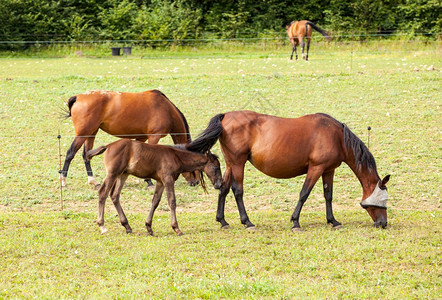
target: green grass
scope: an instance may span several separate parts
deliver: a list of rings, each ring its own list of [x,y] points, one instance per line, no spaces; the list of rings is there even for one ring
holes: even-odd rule
[[[55,58],[48,54],[43,58],[13,57],[4,53],[0,59],[0,266],[0,298],[140,298],[307,298],[441,298],[441,212],[441,78],[442,60],[440,43],[419,44],[387,43],[312,45],[309,62],[287,60],[290,48],[233,47],[229,49],[182,49],[176,52],[134,50],[131,57],[107,57],[85,52],[83,57],[71,56]],[[73,160],[68,177],[69,188],[63,191],[64,210],[60,212],[60,193],[58,184],[59,156],[59,132],[62,160],[73,139],[72,121],[59,119],[60,110],[69,96],[95,89],[137,92],[154,88],[162,90],[186,116],[194,136],[205,128],[211,117],[220,112],[245,109],[294,118],[308,113],[325,112],[347,124],[363,141],[367,141],[367,126],[371,126],[370,149],[376,160],[380,175],[392,174],[389,186],[389,229],[374,230],[370,217],[359,206],[362,188],[354,175],[345,164],[337,169],[334,188],[334,207],[336,218],[346,227],[338,232],[326,226],[324,202],[320,186],[314,189],[301,214],[300,224],[307,230],[296,235],[291,232],[289,220],[303,182],[304,176],[289,180],[280,180],[267,177],[247,163],[245,179],[245,204],[252,222],[258,226],[257,232],[249,233],[240,226],[235,202],[232,195],[228,195],[227,218],[234,229],[222,232],[215,220],[217,193],[212,189],[206,196],[200,188],[188,187],[182,179],[177,180],[178,220],[185,237],[176,237],[171,229],[167,202],[163,199],[155,216],[153,227],[156,237],[148,237],[143,224],[153,195],[139,179],[130,177],[122,194],[122,204],[135,233],[127,236],[115,216],[115,211],[109,199],[105,218],[109,233],[102,237],[95,223],[98,194],[87,186],[84,168],[80,154]],[[101,156],[91,162],[98,180],[104,180],[105,174]],[[95,146],[114,141],[113,137],[99,132]],[[212,151],[222,155],[217,144]],[[167,137],[162,143],[172,143]]]
[[[178,216],[186,235],[177,238],[170,227],[168,213],[157,214],[154,220],[155,237],[147,236],[144,226],[144,215],[136,214],[129,217],[135,234],[127,235],[115,216],[107,215],[110,232],[102,237],[96,225],[90,221],[96,216],[90,213],[5,213],[0,216],[0,246],[2,250],[2,268],[0,297],[21,297],[30,298],[37,295],[41,298],[138,298],[142,297],[167,298],[307,298],[437,298],[440,293],[440,219],[442,215],[440,211],[430,214],[420,211],[393,211],[390,215],[391,224],[387,231],[371,228],[364,211],[338,213],[347,226],[342,230],[334,230],[324,225],[324,214],[315,212],[304,213],[305,232],[293,234],[288,225],[289,214],[275,211],[251,212],[251,216],[259,225],[255,233],[247,232],[236,223],[232,230],[222,231],[214,224],[212,214],[182,213]],[[235,219],[237,214],[228,214],[229,219]]]

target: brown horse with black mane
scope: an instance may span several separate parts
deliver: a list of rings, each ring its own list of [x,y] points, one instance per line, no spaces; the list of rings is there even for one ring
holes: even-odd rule
[[[93,148],[95,137],[99,129],[117,137],[133,139],[144,142],[148,140],[148,144],[157,144],[160,139],[170,133],[175,144],[185,144],[191,141],[188,123],[181,111],[161,92],[157,90],[144,91],[146,92],[132,93],[105,91],[93,91],[71,97],[67,102],[69,111],[66,117],[71,117],[75,130],[75,138],[67,153],[63,168],[60,172],[60,179],[62,186],[66,186],[66,179],[70,163],[79,149],[84,143],[83,157],[88,177],[88,183],[97,187],[99,186],[93,175],[90,163],[86,158],[86,153]],[[198,184],[199,173],[182,173],[191,186]]]
[[[140,178],[153,178],[157,181],[150,211],[145,224],[149,234],[153,236],[152,223],[153,215],[161,199],[162,193],[166,189],[169,206],[171,210],[171,225],[177,235],[183,235],[178,226],[176,215],[176,199],[174,189],[174,183],[180,174],[184,172],[199,172],[202,186],[206,190],[202,171],[208,176],[215,188],[219,189],[222,183],[222,176],[218,157],[208,151],[204,153],[197,153],[185,150],[185,145],[172,146],[146,144],[142,142],[126,139],[121,139],[115,142],[87,152],[86,159],[90,160],[93,156],[98,155],[106,151],[104,161],[106,168],[107,175],[99,191],[99,203],[97,223],[104,234],[107,230],[104,226],[104,211],[106,199],[110,195],[119,216],[121,224],[125,227],[127,233],[133,232],[120,204],[120,193],[128,176],[133,175]]]
[[[216,220],[225,228],[229,226],[224,216],[225,199],[231,187],[236,200],[242,224],[247,228],[253,228],[245,209],[243,201],[243,184],[245,163],[249,161],[259,170],[269,176],[277,178],[291,178],[307,173],[300,195],[299,199],[291,219],[293,223],[293,230],[300,230],[299,218],[301,210],[317,180],[322,177],[323,187],[326,204],[326,220],[336,228],[343,226],[334,217],[332,207],[333,178],[335,170],[344,161],[355,174],[361,183],[363,191],[361,206],[366,209],[373,220],[376,227],[387,227],[386,203],[388,198],[386,188],[390,175],[381,180],[378,174],[375,161],[372,155],[362,141],[344,124],[325,114],[316,114],[308,115],[298,118],[284,118],[247,111],[234,111],[223,114],[219,114],[212,118],[207,128],[188,146],[194,151],[207,151],[219,140],[226,164],[222,187],[219,194]]]
[[[290,41],[293,47],[292,52],[290,58],[292,61],[293,57],[293,51],[296,55],[296,60],[298,59],[297,50],[297,45],[301,44],[302,54],[302,59],[308,60],[308,56],[310,44],[312,33],[312,28],[319,32],[324,36],[327,41],[331,41],[331,37],[327,33],[312,22],[305,20],[300,21],[293,21],[288,25],[286,26],[286,30]],[[308,40],[307,41],[307,48],[306,55],[304,55],[304,51],[305,43],[304,39]]]

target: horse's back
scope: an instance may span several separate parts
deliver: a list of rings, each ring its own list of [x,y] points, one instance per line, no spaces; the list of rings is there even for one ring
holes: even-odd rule
[[[179,113],[176,108],[167,98],[164,94],[156,90],[145,91],[145,92],[134,93],[101,91],[93,91],[86,93],[77,95],[77,101],[73,106],[71,112],[72,118],[77,135],[87,135],[91,134],[100,128],[110,134],[117,135],[131,135],[141,133],[147,133],[168,132],[176,124],[172,124],[173,120],[181,119]]]
[[[306,23],[309,21],[305,20],[301,20],[303,21],[293,21],[289,26],[287,30],[287,33],[291,38],[296,37],[302,37],[305,35]],[[311,32],[311,28],[309,28],[309,32]]]
[[[220,140],[223,149],[229,149],[229,151],[243,153],[248,155],[248,160],[257,168],[268,175],[279,178],[288,178],[303,174],[307,171],[308,164],[313,161],[317,163],[327,160],[338,160],[340,156],[329,149],[341,148],[342,140],[342,130],[337,122],[330,117],[320,114],[314,114],[296,118],[285,118],[245,111],[226,113],[223,122],[223,135]]]

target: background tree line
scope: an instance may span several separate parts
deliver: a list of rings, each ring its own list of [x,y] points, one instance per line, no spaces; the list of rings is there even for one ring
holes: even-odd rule
[[[127,40],[160,40],[259,37],[285,35],[284,26],[293,20],[309,19],[336,35],[351,34],[367,36],[371,34],[406,33],[412,35],[416,33],[428,34],[430,38],[440,38],[441,26],[442,5],[440,0],[311,0],[307,1],[269,0],[256,1],[252,0],[113,0],[0,0],[0,41],[38,41]]]

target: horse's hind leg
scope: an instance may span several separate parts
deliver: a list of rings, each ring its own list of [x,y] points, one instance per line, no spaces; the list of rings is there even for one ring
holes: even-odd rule
[[[95,132],[92,137],[88,137],[85,141],[83,151],[83,161],[84,161],[87,174],[88,178],[88,184],[92,184],[97,191],[101,185],[95,180],[93,174],[90,161],[86,158],[86,153],[93,148],[95,137],[96,132]]]
[[[294,59],[293,58],[293,53],[295,53],[295,59],[298,60],[297,48],[297,44],[295,43],[293,46],[291,55],[290,60]]]
[[[63,168],[60,172],[60,180],[62,188],[67,186],[66,181],[66,179],[69,167],[71,162],[75,155],[84,143],[86,139],[85,137],[82,137],[76,136],[70,147],[67,151],[65,160]]]
[[[231,168],[230,166],[227,166],[224,174],[223,183],[219,191],[218,202],[217,212],[216,217],[216,221],[221,223],[221,228],[226,229],[230,228],[230,226],[225,220],[224,209],[225,211],[225,200],[228,193],[232,185]]]
[[[310,43],[311,39],[309,38],[307,38],[307,43],[306,58],[304,59],[308,60],[309,51]]]
[[[102,234],[106,233],[108,231],[107,230],[104,226],[104,219],[105,203],[108,196],[112,188],[115,184],[116,178],[115,176],[108,175],[105,179],[99,190],[98,212],[98,215],[96,223],[100,228]]]
[[[152,201],[152,205],[145,223],[147,230],[149,235],[153,235],[152,224],[153,217],[154,213],[158,206],[162,196],[162,194],[164,190],[164,186],[159,180],[156,184],[154,194]]]
[[[128,174],[122,174],[116,181],[113,187],[112,186],[111,194],[110,196],[116,209],[120,219],[121,224],[125,227],[126,231],[126,233],[132,233],[132,230],[125,215],[120,202],[120,197],[121,191],[128,176]]]
[[[306,57],[304,53],[305,43],[304,39],[302,37],[300,40],[302,54],[302,58],[306,60]]]
[[[236,165],[232,167],[232,173],[233,177],[232,184],[232,190],[234,194],[238,209],[240,216],[241,223],[248,229],[254,229],[255,225],[251,223],[247,214],[246,211],[243,200],[243,190],[244,168],[244,164],[242,165]]]
[[[327,223],[332,224],[333,228],[338,228],[342,227],[341,223],[336,220],[333,214],[332,205],[333,184],[334,170],[333,171],[326,173],[325,172],[322,176],[323,186],[324,195],[326,202],[326,213]]]

